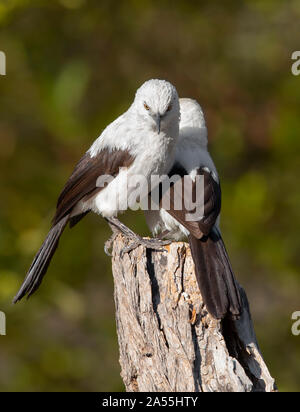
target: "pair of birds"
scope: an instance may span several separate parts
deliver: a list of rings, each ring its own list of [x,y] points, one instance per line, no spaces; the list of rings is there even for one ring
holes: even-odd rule
[[[183,179],[188,175],[192,181],[190,192],[183,190],[186,197],[194,198],[196,175],[200,176],[204,179],[203,216],[197,221],[186,219],[186,210],[178,210],[171,204],[168,210],[162,209],[145,211],[146,220],[154,235],[177,240],[188,237],[195,266],[197,280],[207,309],[214,318],[221,319],[227,316],[237,319],[242,311],[238,285],[235,279],[218,226],[221,203],[221,194],[218,174],[207,148],[207,131],[203,113],[198,103],[191,99],[180,99],[174,86],[165,80],[148,80],[137,90],[134,101],[128,110],[109,125],[95,141],[78,163],[59,196],[56,211],[51,228],[43,244],[32,262],[25,279],[13,302],[20,301],[25,295],[29,297],[39,286],[45,274],[63,231],[68,223],[72,228],[90,211],[99,214],[107,220],[110,225],[117,228],[125,233],[138,243],[154,248],[164,242],[156,239],[144,239],[135,234],[117,219],[118,205],[124,205],[130,195],[130,189],[124,187],[124,176],[128,179],[135,175],[143,175],[149,184],[152,175],[177,174]],[[106,186],[97,184],[99,177],[109,175],[113,177]],[[118,197],[118,204],[114,201]]]

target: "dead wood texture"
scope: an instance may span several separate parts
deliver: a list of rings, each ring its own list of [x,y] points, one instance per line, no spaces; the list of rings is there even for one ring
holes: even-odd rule
[[[241,319],[237,321],[217,321],[210,316],[205,309],[195,276],[194,266],[189,247],[186,243],[173,243],[165,247],[165,252],[149,250],[141,246],[122,257],[120,253],[128,241],[120,234],[114,241],[112,263],[115,290],[116,320],[120,355],[121,375],[127,391],[144,392],[240,392],[263,391],[270,392],[275,390],[275,384],[262,357],[255,336],[246,294],[242,288],[243,312]]]

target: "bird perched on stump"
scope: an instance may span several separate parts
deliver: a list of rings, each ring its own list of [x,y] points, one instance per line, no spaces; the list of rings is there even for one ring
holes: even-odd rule
[[[203,214],[200,219],[192,220],[187,219],[188,211],[184,207],[184,201],[180,210],[173,206],[176,195],[176,185],[171,186],[170,190],[162,194],[160,198],[160,206],[162,206],[166,198],[170,201],[168,211],[161,207],[160,211],[154,210],[145,211],[146,220],[149,227],[154,235],[176,240],[188,238],[194,262],[197,279],[202,296],[207,309],[214,318],[221,319],[228,315],[235,320],[241,313],[241,301],[239,290],[219,228],[219,222],[221,206],[221,191],[219,177],[213,161],[207,149],[207,130],[203,112],[199,104],[194,99],[180,98],[180,112],[181,116],[179,137],[176,148],[175,160],[169,175],[177,175],[182,178],[179,183],[184,187],[183,196],[189,200],[195,197],[196,185],[196,177],[201,176],[204,181],[204,191],[201,200],[203,204]],[[182,181],[186,176],[191,180],[191,184],[187,185],[187,180]]]
[[[167,81],[154,79],[146,82],[137,90],[134,101],[128,110],[109,125],[105,129],[80,160],[65,185],[58,199],[56,210],[49,233],[34,259],[22,285],[14,299],[15,303],[25,296],[30,297],[39,286],[47,270],[54,253],[58,245],[60,237],[68,223],[72,228],[88,213],[92,211],[104,217],[112,225],[119,228],[128,236],[149,247],[165,244],[154,239],[142,239],[115,218],[119,212],[123,210],[131,193],[129,188],[123,184],[125,177],[129,180],[132,175],[143,175],[147,184],[154,174],[160,175],[168,172],[174,161],[175,151],[179,130],[179,100],[175,87]],[[98,183],[102,176],[110,176],[109,182],[105,185]]]

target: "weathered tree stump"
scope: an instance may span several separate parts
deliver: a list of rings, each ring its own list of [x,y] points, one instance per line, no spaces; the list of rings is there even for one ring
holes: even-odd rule
[[[193,262],[188,244],[184,243],[173,243],[165,247],[165,252],[149,250],[141,246],[121,258],[120,253],[127,241],[122,235],[118,235],[114,242],[113,248],[112,265],[115,290],[116,320],[120,354],[121,374],[127,391],[144,392],[209,392],[213,391],[228,392],[275,391],[275,384],[262,357],[256,340],[246,295],[242,287],[243,313],[241,319],[237,321],[228,320],[218,321],[211,317],[205,309],[195,276]]]

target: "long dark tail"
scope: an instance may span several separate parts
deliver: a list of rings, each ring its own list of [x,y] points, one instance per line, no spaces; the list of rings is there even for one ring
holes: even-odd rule
[[[241,310],[241,300],[239,292],[239,286],[235,278],[224,243],[220,234],[215,227],[210,234],[202,239],[197,239],[191,235],[189,237],[190,246],[194,262],[197,279],[204,303],[211,315],[217,319],[222,319],[227,315],[234,319],[240,318]]]
[[[13,300],[13,304],[20,300],[26,295],[29,297],[34,293],[41,283],[44,276],[45,275],[51,260],[58,246],[59,240],[62,233],[69,219],[69,215],[66,215],[57,223],[51,228],[44,242],[39,250],[36,255],[28,271],[24,281],[19,291]]]

